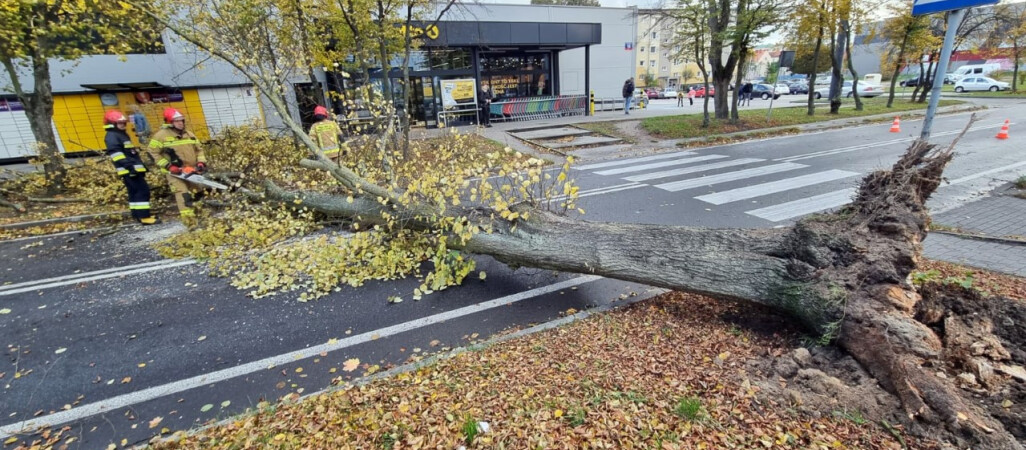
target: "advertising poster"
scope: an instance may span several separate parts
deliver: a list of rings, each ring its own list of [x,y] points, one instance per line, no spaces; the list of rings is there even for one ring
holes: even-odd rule
[[[444,109],[455,109],[461,107],[476,107],[476,83],[474,79],[456,79],[452,80],[441,80],[442,102]]]

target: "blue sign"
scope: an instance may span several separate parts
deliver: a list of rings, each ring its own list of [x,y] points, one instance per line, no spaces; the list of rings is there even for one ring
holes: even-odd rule
[[[624,48],[624,49],[628,51],[633,50],[634,45],[633,42],[626,42]]]
[[[948,11],[961,9],[965,9],[978,6],[997,4],[999,0],[915,0],[913,6],[912,15],[916,16]]]

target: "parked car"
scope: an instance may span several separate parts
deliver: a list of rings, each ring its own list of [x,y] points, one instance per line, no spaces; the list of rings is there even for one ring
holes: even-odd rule
[[[785,83],[779,83],[775,84],[775,92],[779,94],[786,95],[790,94],[790,87]]]
[[[671,87],[664,90],[663,93],[664,98],[667,98],[676,99],[677,97],[678,92],[675,87]]]
[[[901,81],[898,85],[905,87],[914,87],[918,86],[922,84],[926,86],[932,86],[932,80],[925,79],[920,77],[921,78],[913,78]]]
[[[955,83],[955,92],[974,91],[990,91],[994,92],[1002,90],[1006,90],[1010,89],[1010,84],[1005,82],[998,81],[988,77],[965,77]]]
[[[961,77],[953,73],[949,73],[947,74],[946,74],[943,80],[943,84],[955,84]]]
[[[700,85],[695,91],[695,98],[702,98],[706,96],[705,87]],[[711,97],[715,97],[715,88],[712,86],[710,86],[708,95]]]
[[[754,84],[752,89],[752,98],[761,98],[765,100],[770,98],[771,96],[775,99],[780,98],[780,93],[775,92],[774,86],[767,84]]]
[[[794,82],[789,85],[789,90],[790,94],[806,94],[809,92],[808,83]]]
[[[878,96],[883,94],[885,90],[880,86],[863,82],[858,83],[859,97],[869,98]],[[852,81],[844,81],[841,88],[841,95],[845,97],[852,97]],[[814,98],[819,99],[825,97],[829,97],[830,87],[826,86],[820,88],[815,91]]]
[[[652,88],[646,88],[644,91],[646,96],[650,99],[656,99],[661,98],[659,93],[656,89]]]

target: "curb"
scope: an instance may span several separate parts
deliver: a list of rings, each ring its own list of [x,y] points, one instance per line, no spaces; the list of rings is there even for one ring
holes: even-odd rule
[[[1026,241],[1022,241],[1013,239],[1002,238],[984,235],[978,235],[939,230],[932,230],[927,233],[930,234],[939,234],[946,235],[958,238],[984,241],[1013,246],[1022,246],[1026,247]]]

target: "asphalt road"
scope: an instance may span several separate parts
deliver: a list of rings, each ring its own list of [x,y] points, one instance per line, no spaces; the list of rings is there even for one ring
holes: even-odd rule
[[[418,281],[375,282],[304,304],[290,293],[254,301],[228,285],[226,280],[208,277],[202,264],[189,261],[164,261],[148,245],[177,230],[169,225],[110,234],[74,234],[0,242],[0,312],[0,337],[6,362],[0,365],[0,437],[34,423],[67,424],[77,439],[72,448],[106,448],[109,443],[143,442],[161,428],[182,429],[243,411],[263,399],[274,400],[291,393],[307,394],[327,387],[335,377],[349,378],[409,361],[411,356],[480,341],[506,329],[551,321],[570,309],[581,310],[654,294],[653,290],[632,283],[530,269],[513,270],[486,257],[478,258],[479,268],[488,272],[487,281],[474,280],[413,302],[409,297]],[[577,170],[587,219],[723,227],[767,227],[784,225],[805,214],[843,205],[861,177],[872,170],[889,166],[918,133],[919,121],[907,121],[899,133],[888,133],[889,126],[876,125],[618,160],[582,162]],[[960,144],[948,175],[951,184],[942,187],[930,206],[936,209],[950,208],[1026,171],[1026,147],[1013,138],[1003,142],[994,138],[1001,121],[1026,116],[1026,102],[1004,102],[987,112]],[[968,115],[938,117],[934,127],[937,142],[947,142],[965,125]],[[365,365],[354,372],[343,372],[342,364],[353,357]],[[408,300],[392,305],[385,300],[395,294]],[[148,425],[156,417],[163,418],[155,429]]]

